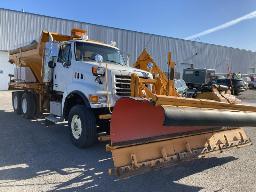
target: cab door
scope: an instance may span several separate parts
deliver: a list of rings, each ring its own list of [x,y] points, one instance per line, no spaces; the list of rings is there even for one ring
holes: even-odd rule
[[[59,51],[58,57],[55,69],[54,68],[53,83],[53,89],[56,91],[65,92],[65,90],[67,86],[72,80],[72,71],[71,64],[72,56],[71,45],[70,43],[66,43],[62,45],[61,44]]]

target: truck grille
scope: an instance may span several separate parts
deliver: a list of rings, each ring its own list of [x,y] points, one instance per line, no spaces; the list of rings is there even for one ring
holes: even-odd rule
[[[130,87],[131,77],[129,76],[115,75],[115,83],[116,91],[116,95],[121,96],[129,96],[131,95],[131,91]]]

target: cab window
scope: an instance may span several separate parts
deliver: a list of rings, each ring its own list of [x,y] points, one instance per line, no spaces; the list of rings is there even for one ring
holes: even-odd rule
[[[72,54],[71,49],[71,45],[69,44],[65,44],[61,46],[59,51],[58,58],[58,62],[64,63],[70,61],[71,61]]]

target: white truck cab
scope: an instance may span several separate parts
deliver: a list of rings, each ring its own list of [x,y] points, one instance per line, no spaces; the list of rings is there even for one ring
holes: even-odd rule
[[[110,132],[104,128],[109,129],[109,120],[100,120],[100,115],[110,114],[117,100],[122,97],[129,97],[131,93],[130,86],[131,74],[135,73],[139,76],[145,78],[152,78],[151,74],[145,71],[130,67],[125,63],[119,49],[114,46],[94,41],[80,39],[82,40],[72,40],[58,44],[58,53],[56,56],[54,63],[50,62],[49,67],[53,69],[52,82],[53,98],[50,102],[50,113],[55,116],[63,117],[69,121],[69,125],[71,129],[71,133],[72,139],[76,145],[82,147],[91,145],[96,138],[97,126],[103,131]],[[92,132],[92,135],[86,135]],[[45,60],[52,60],[49,58]],[[92,129],[89,131],[86,129]]]

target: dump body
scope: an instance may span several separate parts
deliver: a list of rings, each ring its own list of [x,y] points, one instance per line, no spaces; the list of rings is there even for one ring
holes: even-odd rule
[[[38,42],[34,41],[29,45],[12,51],[10,51],[10,60],[11,62],[16,64],[19,67],[29,67],[36,78],[37,82],[41,83],[42,81],[42,51],[40,54],[39,49],[40,45]]]
[[[49,38],[52,38],[52,40],[57,41],[67,41],[72,39],[72,37],[55,33],[51,33],[49,32],[43,31],[39,42],[38,42],[34,40],[31,44],[9,51],[10,57],[9,61],[19,67],[29,67],[36,78],[38,84],[39,83],[43,83],[44,67],[44,61],[43,56],[44,58],[45,43],[49,42]]]

